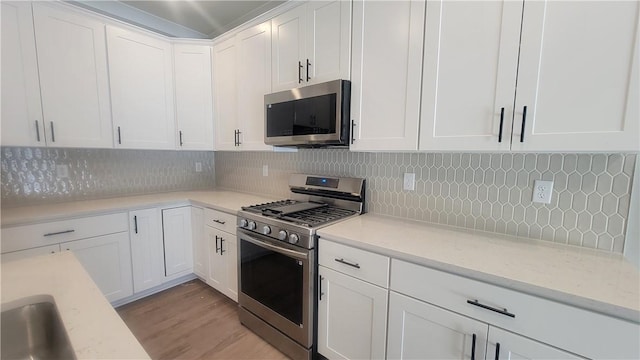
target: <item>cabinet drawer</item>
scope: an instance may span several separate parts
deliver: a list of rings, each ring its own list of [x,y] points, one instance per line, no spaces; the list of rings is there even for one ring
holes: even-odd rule
[[[236,215],[223,212],[207,208],[205,208],[204,219],[205,224],[223,231],[233,234],[235,234],[236,230]]]
[[[326,267],[377,285],[388,289],[389,269],[389,257],[329,241],[322,238],[319,242],[319,264]]]
[[[390,288],[395,291],[522,335],[585,357],[594,358],[640,358],[640,350],[637,345],[637,340],[640,336],[640,325],[535,296],[402,261],[392,259]],[[488,309],[481,306],[489,307],[495,310]],[[467,303],[477,301],[475,304]]]
[[[7,228],[3,228],[1,232],[2,238],[2,247],[1,252],[3,253],[39,247],[75,240],[126,231],[128,231],[128,220],[127,213],[112,214],[64,220]]]

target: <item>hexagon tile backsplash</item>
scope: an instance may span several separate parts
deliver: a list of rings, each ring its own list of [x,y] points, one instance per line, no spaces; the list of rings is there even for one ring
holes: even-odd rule
[[[199,189],[212,189],[215,185],[213,152],[104,149],[74,149],[1,147],[2,206],[6,207],[86,199],[92,199],[128,195],[137,195],[157,192]],[[56,165],[68,165],[68,178],[57,178]],[[195,173],[195,162],[202,162],[202,172]]]
[[[362,177],[367,179],[366,204],[368,212],[428,222],[601,249],[618,253],[623,251],[625,231],[630,201],[631,187],[636,154],[500,154],[438,153],[358,153],[335,149],[302,149],[295,153],[246,152],[215,152],[215,170],[217,187],[284,197],[289,196],[288,177],[290,173],[296,172],[340,176]],[[532,203],[533,184],[535,179],[554,180],[553,196],[550,204]],[[403,176],[405,172],[416,173],[416,191],[403,191]],[[262,165],[269,165],[269,177],[262,177]]]

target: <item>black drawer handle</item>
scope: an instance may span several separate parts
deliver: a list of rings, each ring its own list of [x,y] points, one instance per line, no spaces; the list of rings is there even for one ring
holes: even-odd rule
[[[224,252],[223,246],[224,238],[222,237],[220,237],[220,255],[223,255],[225,251]]]
[[[335,259],[335,261],[341,263],[355,268],[360,269],[360,265],[356,263],[353,263],[346,261],[342,258],[338,259],[338,258]]]
[[[322,291],[322,282],[324,278],[320,275],[319,276],[319,291],[318,289],[319,296],[319,301],[321,301],[324,294]]]
[[[227,222],[223,221],[217,219],[213,219],[213,222],[218,223],[223,225],[226,224],[226,223]]]
[[[504,315],[510,317],[515,318],[515,314],[509,313],[507,309],[505,308],[501,309],[492,307],[481,303],[476,299],[472,300],[467,300],[467,303],[476,306]]]
[[[137,216],[134,216],[134,228],[135,234],[138,234],[138,227]]]
[[[215,242],[216,248],[216,253],[220,253],[219,252],[221,248],[222,247],[218,247],[218,240],[221,239],[220,237],[216,235],[215,238],[216,244]]]
[[[500,121],[500,125],[498,137],[498,142],[501,143],[502,141],[503,133],[504,115],[505,108],[503,107],[501,108]]]
[[[41,141],[39,128],[39,124],[38,120],[35,120],[36,134],[37,142],[40,142]]]
[[[475,332],[472,336],[472,343],[471,356],[471,360],[475,360],[475,356],[476,340],[476,335]]]
[[[500,348],[500,343],[496,343],[495,358],[495,360],[499,360]]]
[[[521,128],[520,141],[521,143],[524,142],[525,130],[526,125],[527,110],[527,106],[524,106],[523,109],[522,121]]]
[[[70,233],[72,233],[76,230],[67,230],[63,231],[51,233],[48,233],[44,234],[45,237],[58,235]]]

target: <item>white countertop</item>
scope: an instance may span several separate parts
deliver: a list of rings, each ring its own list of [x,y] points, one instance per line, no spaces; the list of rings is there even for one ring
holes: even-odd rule
[[[640,272],[621,255],[590,249],[547,242],[451,228],[366,214],[319,230],[320,237],[423,265],[561,302],[640,323]]]
[[[60,253],[1,263],[2,292],[1,299],[2,304],[19,300],[25,297],[44,294],[53,296],[73,348],[78,359],[149,359],[149,356],[89,276],[72,252],[60,252]]]
[[[145,208],[166,206],[193,205],[213,208],[222,211],[234,213],[244,206],[271,201],[275,199],[250,194],[219,190],[211,191],[191,191],[173,192],[136,196],[121,197],[102,199],[77,201],[61,203],[8,208],[3,208],[1,214],[1,223],[2,227],[18,226],[47,221],[91,215],[99,213],[108,213],[126,211]]]

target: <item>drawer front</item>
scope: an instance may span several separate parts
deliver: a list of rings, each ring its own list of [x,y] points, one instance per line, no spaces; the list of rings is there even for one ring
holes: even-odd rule
[[[236,214],[230,214],[216,210],[205,208],[204,219],[205,224],[218,229],[232,234],[236,233]]]
[[[128,231],[128,218],[127,213],[112,214],[56,221],[2,229],[2,245],[1,252],[3,253],[51,245],[63,242],[93,237],[120,232]]]
[[[389,269],[389,257],[329,241],[325,239],[320,239],[318,246],[319,256],[319,264],[326,267],[354,277],[377,285],[388,289]]]
[[[640,350],[637,345],[637,340],[640,336],[640,325],[560,303],[444,272],[402,261],[392,259],[390,288],[395,291],[522,335],[553,346],[590,358],[640,358]]]

